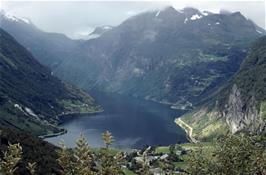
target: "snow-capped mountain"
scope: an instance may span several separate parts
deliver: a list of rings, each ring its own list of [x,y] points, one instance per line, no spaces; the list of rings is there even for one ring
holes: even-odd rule
[[[29,25],[21,25],[7,20],[0,25],[10,33],[36,56],[40,62],[50,67],[56,75],[83,88],[95,88],[110,92],[114,92],[125,94],[156,101],[173,104],[177,108],[190,108],[198,103],[206,95],[214,91],[222,84],[230,78],[238,69],[247,52],[247,45],[258,37],[265,35],[265,31],[244,16],[239,12],[227,12],[223,11],[218,13],[203,11],[193,8],[186,8],[178,10],[172,7],[167,7],[159,10],[145,12],[129,18],[116,27],[112,28],[106,28],[102,27],[94,30],[91,35],[97,34],[101,36],[99,37],[85,41],[76,41],[68,38],[61,34],[50,33],[46,33]]]
[[[205,11],[201,11],[194,8],[186,8],[178,10],[172,7],[167,7],[160,10],[150,11],[131,17],[118,26],[96,39],[87,41],[83,45],[87,50],[88,55],[93,58],[92,62],[102,67],[101,73],[97,79],[99,87],[107,91],[121,93],[166,103],[171,103],[178,108],[189,108],[199,101],[203,96],[212,91],[225,81],[229,79],[238,69],[240,64],[246,53],[246,46],[252,41],[262,35],[265,31],[244,16],[239,12],[216,13]]]
[[[23,18],[15,16],[11,14],[4,12],[6,11],[1,10],[0,13],[0,18],[2,23],[2,20],[6,20],[14,22],[25,23],[30,24],[32,23],[30,19],[26,18]]]

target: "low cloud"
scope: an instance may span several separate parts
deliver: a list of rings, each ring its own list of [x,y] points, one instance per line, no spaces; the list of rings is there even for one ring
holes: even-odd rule
[[[265,1],[198,1],[191,1],[188,0],[184,1],[175,1],[171,2],[159,1],[154,2],[150,1],[141,2],[137,1],[127,1],[113,2],[109,1],[105,2],[89,1],[55,1],[57,2],[49,1],[42,1],[36,2],[32,1],[28,2],[18,1],[2,1],[2,8],[7,12],[19,17],[30,18],[34,24],[45,31],[63,33],[73,38],[78,38],[90,31],[94,28],[98,26],[108,25],[113,26],[119,25],[123,21],[129,17],[148,10],[154,10],[163,8],[166,6],[172,5],[177,9],[181,9],[188,6],[194,7],[203,10],[207,10],[217,12],[221,9],[232,11],[232,12],[239,11],[248,18],[252,20],[261,27],[266,28],[265,23]]]

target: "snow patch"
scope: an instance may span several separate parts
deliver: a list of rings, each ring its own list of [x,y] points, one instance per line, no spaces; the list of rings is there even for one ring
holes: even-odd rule
[[[18,109],[26,115],[29,115],[34,117],[38,119],[40,119],[37,117],[39,116],[35,114],[30,108],[26,107],[25,107],[23,111],[23,108],[18,104],[14,104],[14,107]]]
[[[110,26],[104,26],[103,29],[108,30],[112,29],[112,27]]]
[[[35,117],[39,117],[29,108],[25,107],[25,111],[30,115]]]
[[[17,18],[14,16],[10,14],[7,14],[6,12],[5,17],[8,18],[10,20],[15,21],[19,21],[18,18]]]
[[[23,111],[22,107],[18,104],[14,104],[14,107],[19,109],[19,110]]]
[[[194,14],[196,15],[194,15],[189,19],[193,20],[196,20],[202,18],[202,15]]]
[[[185,18],[184,23],[185,25],[187,23],[188,19],[189,18]]]
[[[14,107],[21,111],[22,112],[26,115],[27,115],[23,109],[19,104],[14,104]]]
[[[155,16],[156,17],[158,17],[159,16],[161,11],[158,11]]]
[[[259,33],[261,34],[264,33],[258,30],[256,30],[258,34]]]
[[[205,16],[208,16],[210,14],[208,12],[204,11],[201,13]]]
[[[208,26],[211,26],[210,22],[209,24],[208,22]]]
[[[21,21],[25,23],[30,24],[30,20],[25,18],[19,18],[13,15],[6,13],[3,15],[8,19],[12,21],[17,22]]]
[[[30,20],[25,18],[21,18],[19,19],[28,24],[30,24]]]
[[[221,23],[219,22],[214,23],[217,25],[218,25]]]

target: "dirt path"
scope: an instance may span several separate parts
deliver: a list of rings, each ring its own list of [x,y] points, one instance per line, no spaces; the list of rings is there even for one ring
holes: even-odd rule
[[[186,123],[182,120],[180,118],[176,118],[178,119],[175,119],[175,123],[181,127],[183,129],[184,129],[187,134],[187,135],[192,143],[196,143],[198,142],[193,136],[193,128]]]

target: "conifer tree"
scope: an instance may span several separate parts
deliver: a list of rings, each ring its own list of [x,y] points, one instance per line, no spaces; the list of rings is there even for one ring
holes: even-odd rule
[[[22,155],[22,148],[19,143],[15,144],[9,144],[7,151],[6,151],[3,153],[4,155],[3,159],[0,160],[0,163],[1,171],[3,171],[5,175],[13,175],[17,168],[17,165],[21,159]]]
[[[111,152],[110,147],[114,140],[112,134],[108,131],[107,131],[102,134],[102,138],[105,145],[104,147],[100,149],[99,156],[99,167],[98,167],[100,175],[118,175],[123,174],[123,172],[121,168],[121,163],[122,163],[124,158],[123,157],[122,153],[117,153],[115,156],[115,154]]]
[[[61,173],[63,175],[70,175],[74,174],[74,170],[73,166],[72,157],[73,155],[71,153],[66,147],[64,143],[65,142],[60,142],[60,146],[61,150],[60,148],[58,152],[58,157],[57,161],[61,167],[62,168]]]
[[[35,175],[36,173],[36,163],[34,162],[32,163],[28,162],[27,167],[27,168],[29,171],[31,175]]]
[[[76,145],[77,145],[74,151],[74,159],[75,173],[78,175],[92,175],[95,173],[92,171],[93,159],[92,153],[91,149],[88,144],[84,136],[82,134],[78,140],[77,139]]]
[[[68,150],[64,144],[65,143],[61,143],[61,148],[58,153],[59,156],[57,160],[62,169],[61,173],[64,175],[94,175],[95,173],[92,168],[94,161],[93,157],[92,152],[84,136],[82,134],[79,139],[76,142],[76,146],[74,150],[72,151]]]
[[[112,135],[109,131],[107,131],[102,134],[102,139],[104,142],[106,148],[110,148],[108,147],[113,143],[114,139]]]

